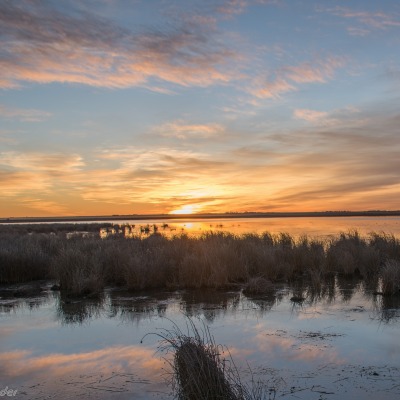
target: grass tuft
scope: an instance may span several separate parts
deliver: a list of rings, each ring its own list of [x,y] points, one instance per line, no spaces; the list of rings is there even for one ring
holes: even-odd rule
[[[242,382],[238,370],[228,350],[221,346],[216,344],[208,328],[204,323],[201,331],[197,328],[192,319],[187,318],[187,333],[183,333],[175,323],[173,330],[162,329],[160,333],[154,333],[161,338],[159,349],[165,352],[174,352],[173,362],[168,361],[172,371],[172,378],[171,383],[177,398],[181,400],[261,400],[267,398],[265,389],[261,383],[252,381],[252,388]],[[228,356],[223,357],[224,353]]]

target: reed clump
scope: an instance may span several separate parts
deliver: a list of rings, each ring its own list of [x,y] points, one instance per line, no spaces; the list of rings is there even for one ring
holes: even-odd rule
[[[400,295],[400,261],[391,259],[387,261],[381,271],[381,275],[382,291],[383,295],[393,295],[395,294]]]
[[[208,328],[204,323],[201,331],[197,328],[192,319],[188,318],[187,333],[182,332],[175,324],[172,330],[163,329],[155,335],[161,338],[159,350],[163,352],[173,353],[173,361],[167,360],[172,370],[172,377],[170,381],[178,399],[183,400],[259,400],[266,399],[266,390],[260,382],[252,381],[252,386],[242,383],[238,370],[228,350],[221,346],[216,344]]]
[[[273,286],[272,282],[262,277],[252,277],[254,278],[250,278],[246,284],[243,289],[243,293],[246,295],[253,295],[264,294],[269,291],[273,290],[274,286]]]
[[[133,290],[164,288],[222,288],[237,284],[260,291],[257,287],[263,282],[293,282],[308,279],[317,291],[325,280],[333,276],[360,277],[371,286],[378,287],[378,282],[389,281],[389,265],[400,262],[400,240],[391,235],[374,233],[363,237],[356,231],[341,234],[328,240],[321,240],[304,236],[296,239],[286,233],[275,235],[269,233],[237,235],[221,232],[216,233],[210,232],[193,238],[185,234],[169,237],[157,233],[146,236],[134,236],[127,238],[116,235],[104,239],[94,235],[86,237],[76,236],[70,238],[60,229],[58,234],[4,232],[4,226],[0,236],[0,283],[7,284],[43,279],[55,279],[63,291],[76,295],[85,295],[101,291],[107,285],[125,286]]]

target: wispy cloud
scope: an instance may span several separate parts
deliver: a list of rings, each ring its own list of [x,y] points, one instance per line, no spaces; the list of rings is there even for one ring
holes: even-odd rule
[[[9,152],[0,152],[0,166],[2,165],[19,170],[26,170],[30,171],[34,170],[45,171],[55,173],[62,173],[81,170],[79,169],[85,165],[81,156],[74,154],[69,155],[61,153],[52,153],[54,154],[33,152],[26,153],[9,151]]]
[[[296,66],[292,66],[284,67],[282,71],[284,76],[296,83],[321,83],[325,82],[333,77],[335,71],[344,65],[344,59],[337,57],[329,57],[325,59],[315,60],[311,62],[307,62]]]
[[[275,80],[264,80],[263,82],[255,83],[253,87],[250,92],[258,98],[276,98],[281,96],[282,94],[296,90],[296,87],[287,80],[283,78],[278,78]]]
[[[8,352],[4,352],[0,355],[1,365],[0,370],[3,376],[10,378],[20,377],[23,376],[27,379],[38,379],[49,378],[58,379],[60,376],[85,374],[88,371],[98,371],[100,375],[107,374],[111,375],[117,372],[121,373],[126,372],[139,371],[144,377],[148,377],[156,375],[162,370],[163,362],[153,356],[154,350],[137,346],[115,346],[93,351],[69,354],[53,353],[42,355],[34,355],[31,351],[23,350],[17,350]]]
[[[0,118],[9,119],[14,119],[26,122],[39,122],[44,120],[50,117],[51,113],[39,110],[29,109],[11,108],[0,104]]]
[[[201,124],[195,124],[186,122],[183,120],[177,120],[165,123],[154,128],[154,131],[162,136],[169,137],[173,137],[181,139],[198,138],[209,138],[216,137],[220,136],[224,134],[225,128],[220,124],[215,123]]]
[[[247,0],[226,0],[220,3],[223,3],[217,6],[217,11],[223,14],[227,15],[231,15],[240,14],[245,10],[248,5],[249,1]]]
[[[331,56],[325,59],[318,59],[292,66],[284,66],[274,72],[274,78],[257,78],[253,83],[250,92],[258,98],[276,98],[285,93],[298,90],[299,85],[313,83],[323,83],[332,79],[336,70],[344,66],[345,62],[344,58]]]
[[[307,109],[296,109],[294,112],[294,116],[295,118],[304,120],[309,122],[316,123],[320,122],[322,120],[326,120],[327,116],[328,118],[328,113],[326,112]]]
[[[41,211],[45,214],[62,215],[67,215],[69,210],[67,205],[58,203],[54,201],[48,200],[41,198],[23,198],[19,200],[22,206],[27,208]]]
[[[180,198],[179,202],[195,190],[199,193],[204,193],[205,198],[221,196],[222,190],[218,188],[219,182],[223,180],[227,170],[231,170],[234,166],[231,162],[216,160],[209,155],[190,151],[185,151],[168,148],[160,148],[153,150],[141,148],[125,148],[102,151],[97,158],[114,163],[118,161],[118,165],[111,170],[107,170],[107,164],[102,165],[104,169],[93,171],[85,179],[83,195],[85,199],[113,202],[117,201],[128,203],[133,201],[160,204],[175,208],[176,203],[173,199]],[[200,196],[197,201],[201,201]]]
[[[300,108],[293,110],[293,117],[304,121],[306,125],[279,133],[271,131],[255,138],[244,129],[242,133],[246,144],[226,143],[210,152],[188,149],[187,143],[178,147],[150,145],[99,147],[83,157],[79,154],[66,155],[61,153],[10,151],[0,153],[0,186],[2,190],[2,200],[19,204],[22,210],[37,210],[44,213],[72,213],[71,206],[65,207],[63,196],[72,194],[88,212],[93,214],[95,205],[101,204],[111,210],[118,205],[119,210],[150,212],[167,212],[189,204],[208,211],[232,210],[236,211],[341,209],[346,208],[358,209],[362,203],[367,208],[379,208],[384,195],[386,208],[396,208],[396,196],[399,192],[400,146],[398,131],[400,120],[398,113],[374,109],[368,112],[348,107],[329,111]],[[182,135],[190,135],[195,131],[205,135],[217,133],[220,128],[210,124],[192,124],[183,120],[170,122],[182,130]]]
[[[340,125],[347,124],[348,127],[354,127],[355,124],[359,125],[364,123],[364,119],[354,119],[354,114],[359,113],[359,110],[353,107],[345,108],[328,112],[309,109],[295,109],[293,113],[294,118],[301,120],[303,120],[315,125],[326,126]]]
[[[244,13],[248,7],[259,4],[266,5],[274,5],[279,4],[281,0],[211,0],[210,2],[213,6],[213,8],[216,12],[221,14],[226,17],[230,17]]]
[[[35,171],[34,172],[28,171],[14,171],[7,168],[3,168],[0,164],[0,181],[2,196],[16,196],[22,194],[28,194],[34,192],[38,192],[42,193],[47,192],[51,189],[52,185],[48,177]]]
[[[190,25],[183,20],[179,26],[150,30],[140,33],[134,33],[111,22],[89,13],[63,13],[45,3],[22,1],[15,2],[0,2],[0,33],[2,40],[1,84],[3,88],[18,86],[25,82],[47,83],[54,82],[76,83],[114,88],[136,86],[159,87],[161,81],[182,86],[206,86],[211,84],[227,82],[235,78],[236,73],[232,61],[238,56],[235,52],[214,39],[212,27],[191,21]]]
[[[350,26],[346,27],[349,34],[355,36],[365,36],[376,30],[385,30],[400,27],[400,14],[395,12],[390,14],[380,11],[373,12],[362,10],[356,10],[344,7],[334,7],[336,8],[320,9],[320,11],[325,11],[342,18],[355,22],[357,25]]]
[[[343,7],[338,7],[331,11],[337,15],[346,18],[354,19],[362,23],[367,26],[378,29],[384,29],[392,27],[400,27],[400,15],[396,13],[389,14],[382,12],[376,12],[358,11]]]
[[[13,196],[26,194],[32,196],[32,193],[41,195],[50,193],[60,184],[65,184],[70,182],[74,179],[75,175],[80,173],[81,168],[85,165],[82,158],[78,154],[67,155],[59,153],[51,154],[47,153],[29,152],[17,152],[9,151],[0,153],[0,180],[3,196]],[[32,202],[33,205],[38,202]]]

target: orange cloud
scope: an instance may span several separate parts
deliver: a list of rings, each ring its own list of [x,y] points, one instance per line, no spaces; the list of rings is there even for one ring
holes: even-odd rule
[[[59,173],[76,171],[81,169],[85,165],[81,156],[74,154],[52,153],[26,152],[21,152],[9,151],[0,153],[0,166],[3,165],[19,170],[26,170],[30,171],[34,170],[39,171],[45,171]]]
[[[328,112],[297,108],[292,115],[311,124],[298,129],[277,134],[270,133],[254,138],[248,134],[246,146],[236,146],[226,142],[214,154],[182,148],[134,146],[97,149],[83,156],[77,154],[69,156],[57,153],[7,152],[0,153],[0,183],[2,190],[2,208],[21,206],[20,215],[28,215],[41,208],[46,214],[52,209],[74,213],[115,212],[115,207],[124,212],[143,212],[166,213],[190,205],[205,212],[218,211],[308,210],[380,208],[396,209],[399,190],[398,176],[392,172],[399,170],[398,114],[364,112],[349,107]],[[215,127],[173,121],[184,132],[194,128],[207,132]]]
[[[292,66],[284,67],[284,74],[291,80],[297,83],[322,83],[327,80],[332,78],[335,71],[339,68],[343,66],[344,62],[341,58],[335,57],[330,57],[325,60],[317,60],[312,62],[308,62],[301,64],[297,66]]]
[[[260,87],[252,89],[251,93],[257,97],[262,99],[265,98],[276,98],[283,94],[287,92],[294,91],[297,89],[285,79],[281,78],[276,79],[278,80],[265,82],[260,85]]]
[[[328,114],[327,112],[305,109],[295,109],[294,114],[295,118],[302,119],[306,121],[314,123],[319,122],[327,118]]]
[[[149,378],[161,372],[164,365],[163,361],[154,356],[154,350],[135,346],[115,346],[89,352],[66,354],[59,354],[59,353],[36,356],[30,351],[24,350],[19,350],[0,353],[0,368],[3,377],[20,377],[24,375],[37,375],[58,377],[71,374],[77,375],[91,371],[96,371],[105,373],[118,372],[128,372],[137,371]]]
[[[154,355],[154,350],[139,346],[115,346],[86,352],[69,354],[53,353],[41,355],[35,355],[32,351],[24,350],[18,350],[0,353],[0,375],[7,380],[9,387],[16,386],[19,392],[24,392],[30,397],[41,396],[45,390],[47,396],[51,393],[66,393],[73,397],[91,397],[91,393],[96,397],[101,393],[119,392],[120,394],[124,392],[134,398],[145,395],[148,390],[163,391],[167,390],[164,378],[166,364],[160,358]]]
[[[343,109],[335,110],[331,112],[320,111],[308,109],[295,109],[293,114],[296,119],[300,119],[316,125],[324,126],[343,125],[347,125],[347,127],[353,127],[362,125],[365,122],[361,119],[352,120],[352,117],[360,111],[353,107],[348,107]]]
[[[225,129],[222,125],[214,123],[206,124],[191,124],[186,122],[182,120],[177,120],[160,125],[154,128],[154,131],[158,133],[162,136],[171,137],[175,137],[180,139],[195,138],[208,138],[215,137],[219,136],[223,134]]]
[[[285,93],[295,91],[298,89],[298,85],[310,83],[324,83],[333,78],[334,72],[345,64],[342,58],[332,56],[325,59],[316,59],[312,61],[293,66],[285,66],[275,71],[275,78],[273,79],[257,78],[250,89],[250,93],[259,98],[276,98]]]
[[[48,83],[52,82],[75,83],[112,88],[122,88],[136,86],[155,87],[160,91],[160,86],[154,80],[167,82],[182,86],[206,86],[217,83],[224,83],[236,78],[237,72],[232,61],[237,60],[237,54],[215,40],[213,36],[214,30],[212,26],[191,20],[190,25],[183,20],[181,27],[161,31],[155,30],[140,34],[136,34],[105,19],[84,13],[73,16],[62,13],[53,8],[36,3],[20,7],[13,3],[0,2],[0,22],[7,33],[3,45],[3,58],[0,68],[1,84],[3,88],[15,87],[24,82]]]

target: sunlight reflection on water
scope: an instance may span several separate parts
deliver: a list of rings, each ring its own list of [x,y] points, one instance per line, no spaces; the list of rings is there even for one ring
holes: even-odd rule
[[[302,217],[290,218],[234,218],[218,219],[184,220],[174,219],[166,221],[160,220],[155,220],[141,221],[137,220],[117,221],[108,221],[120,226],[121,231],[127,229],[126,227],[132,227],[126,236],[146,233],[148,234],[156,232],[164,234],[168,236],[184,233],[196,235],[211,231],[216,232],[229,232],[234,234],[255,233],[259,234],[267,231],[273,233],[277,233],[286,232],[294,236],[299,236],[305,234],[315,237],[324,237],[356,229],[362,234],[366,235],[371,232],[383,232],[400,237],[400,217],[318,217],[314,218]]]

